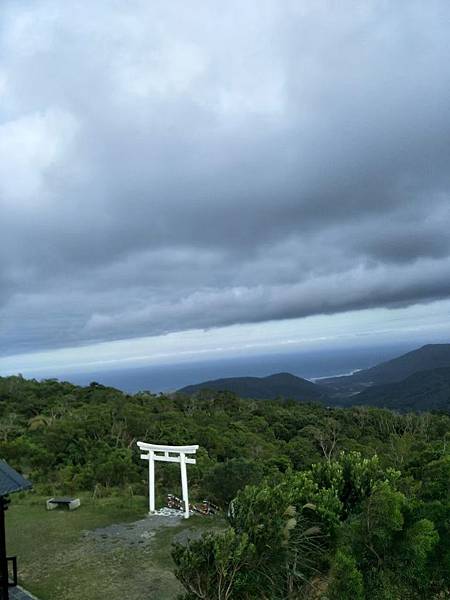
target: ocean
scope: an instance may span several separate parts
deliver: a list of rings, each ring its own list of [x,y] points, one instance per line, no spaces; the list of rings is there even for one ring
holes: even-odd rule
[[[357,370],[367,368],[416,348],[416,344],[407,343],[376,347],[305,351],[292,353],[268,354],[257,356],[244,356],[219,360],[208,360],[201,362],[187,362],[175,364],[153,365],[132,368],[80,373],[55,373],[50,376],[82,385],[86,385],[93,381],[116,388],[129,393],[147,390],[155,393],[173,391],[187,385],[225,377],[256,376],[260,377],[279,372],[287,372],[311,380],[321,378],[347,374]]]

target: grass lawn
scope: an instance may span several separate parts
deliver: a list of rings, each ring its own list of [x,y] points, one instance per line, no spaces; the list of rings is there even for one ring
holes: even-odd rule
[[[223,527],[221,519],[194,516],[169,527],[159,527],[150,542],[139,547],[118,541],[114,544],[103,544],[85,535],[84,531],[119,523],[133,522],[145,517],[147,510],[147,500],[142,497],[127,499],[116,497],[93,500],[89,497],[81,495],[81,507],[73,512],[61,509],[50,511],[45,510],[45,502],[47,498],[30,493],[21,498],[13,495],[10,507],[6,514],[7,528],[8,554],[18,556],[19,579],[21,584],[41,600],[150,600],[174,600],[182,589],[172,572],[171,545],[173,537],[186,529],[208,530]]]

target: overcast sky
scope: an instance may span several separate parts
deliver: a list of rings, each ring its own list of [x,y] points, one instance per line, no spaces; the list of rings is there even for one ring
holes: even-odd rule
[[[384,323],[401,322],[401,329],[435,336],[449,334],[450,264],[450,7],[449,1],[337,1],[303,0],[151,1],[1,0],[0,11],[0,372],[20,370],[23,365],[38,366],[42,358],[81,362],[134,359],[133,346],[143,357],[150,346],[170,344],[171,360],[191,347],[208,355],[212,347],[242,348],[242,338],[256,335],[263,346],[330,337],[330,330],[351,333],[389,330],[393,339],[399,332]]]

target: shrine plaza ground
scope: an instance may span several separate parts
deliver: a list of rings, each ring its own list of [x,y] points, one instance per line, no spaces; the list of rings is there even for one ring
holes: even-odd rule
[[[115,496],[94,500],[86,495],[81,495],[81,508],[71,512],[61,509],[50,511],[45,510],[46,497],[29,493],[22,498],[18,494],[13,497],[7,516],[8,553],[18,555],[19,583],[40,600],[121,600],[125,597],[129,600],[174,600],[182,590],[172,571],[171,547],[172,541],[184,542],[190,538],[200,536],[204,531],[222,529],[224,525],[222,518],[194,516],[187,520],[181,517],[147,516],[149,499],[142,497],[127,498]],[[12,600],[25,600],[15,590]]]

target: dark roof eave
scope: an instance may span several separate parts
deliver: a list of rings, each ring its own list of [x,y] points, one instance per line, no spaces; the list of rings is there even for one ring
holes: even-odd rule
[[[4,496],[11,493],[28,490],[32,488],[32,484],[20,474],[7,464],[5,460],[0,460],[0,496]]]

